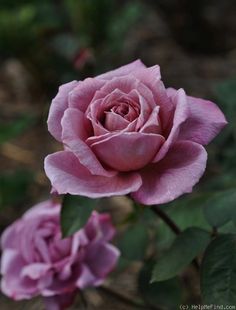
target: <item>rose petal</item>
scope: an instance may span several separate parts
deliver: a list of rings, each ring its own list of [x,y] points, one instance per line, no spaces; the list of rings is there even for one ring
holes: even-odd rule
[[[160,68],[157,64],[155,66],[147,68],[141,68],[130,73],[139,80],[150,89],[153,94],[156,104],[156,105],[160,106],[160,114],[162,126],[165,131],[168,126],[173,112],[174,106],[170,99],[168,97],[166,93],[166,90],[162,81],[161,80]]]
[[[159,113],[160,107],[158,106],[154,108],[147,121],[141,129],[140,132],[145,133],[150,133],[161,134],[161,126],[159,117]]]
[[[163,143],[164,139],[161,135],[141,133],[137,132],[127,133],[120,133],[116,135],[109,134],[106,139],[97,142],[94,139],[91,147],[99,158],[101,160],[107,165],[119,171],[128,171],[140,169],[150,162],[158,151],[160,147]]]
[[[59,141],[61,141],[61,131],[62,133],[61,120],[64,113],[64,112],[68,106],[68,96],[69,92],[79,83],[76,81],[72,81],[72,82],[62,85],[59,88],[58,94],[56,96],[52,101],[51,107],[50,108],[47,122],[48,124],[48,129],[52,136]]]
[[[112,176],[118,173],[114,172],[116,171],[111,171],[105,170],[98,160],[95,155],[87,144],[82,140],[87,136],[83,121],[84,119],[84,114],[76,109],[69,108],[66,111],[62,120],[62,138],[63,142],[76,156],[81,164],[89,170],[91,174],[105,176]]]
[[[93,198],[118,195],[123,195],[137,190],[141,184],[141,178],[137,173],[121,174],[112,177],[98,176],[93,175],[79,162],[77,157],[73,153],[66,151],[62,151],[47,156],[45,160],[45,171],[55,189],[61,194],[69,193],[73,195],[81,195]]]
[[[174,144],[170,149],[168,153],[163,160],[155,164],[152,164],[148,166],[140,172],[143,180],[143,184],[138,191],[132,194],[132,197],[137,201],[147,205],[166,203],[171,201],[183,194],[191,192],[193,186],[197,183],[204,172],[205,171],[207,156],[206,150],[200,145],[196,143],[188,141],[181,141]]]
[[[36,204],[33,208],[29,209],[23,216],[23,219],[28,220],[37,220],[37,222],[40,216],[41,220],[43,218],[46,220],[48,220],[52,218],[55,219],[58,215],[59,217],[61,207],[59,203],[55,202],[52,200],[48,200]]]
[[[6,228],[1,237],[1,249],[12,248],[17,248],[18,243],[17,232],[16,234],[17,229],[20,224],[19,220],[13,223],[13,224]]]
[[[49,265],[42,263],[31,263],[33,264],[26,265],[26,266],[22,268],[21,273],[21,277],[28,277],[33,280],[36,280],[44,276],[49,269],[51,268],[50,265]]]
[[[187,99],[190,110],[190,115],[188,119],[181,125],[179,136],[179,140],[189,140],[205,145],[209,143],[222,129],[227,123],[225,117],[219,108],[214,103],[210,101],[192,97],[188,96],[187,95]],[[173,89],[168,89],[169,95],[170,93],[172,97],[177,91]]]
[[[135,61],[123,66],[119,68],[108,72],[97,76],[96,78],[98,79],[102,79],[109,80],[113,78],[114,77],[116,77],[130,74],[133,70],[136,70],[140,68],[146,68],[146,67],[139,59]]]
[[[153,95],[152,91],[144,84],[133,76],[128,76],[122,77],[124,76],[120,77],[114,78],[111,80],[106,82],[102,88],[97,91],[92,101],[92,102],[98,99],[102,99],[106,97],[105,96],[109,95],[115,91],[119,90],[119,91],[130,95],[135,92],[136,96],[141,96],[145,99],[148,104],[150,108],[154,108],[156,105]]]
[[[69,97],[69,107],[78,109],[82,112],[85,112],[87,108],[94,96],[95,92],[101,88],[105,83],[105,81],[100,80],[92,78],[88,78],[83,81],[80,81],[74,89],[70,92]]]
[[[88,221],[84,229],[85,229],[86,234],[90,241],[95,240],[105,241],[109,241],[114,237],[115,233],[115,228],[112,224],[111,218],[110,214],[100,214],[95,211],[94,210]]]
[[[11,250],[7,249],[8,250],[3,251],[1,261],[1,273],[3,277],[1,281],[1,289],[4,294],[14,299],[14,300],[29,299],[36,295],[38,293],[35,281],[29,279],[21,278],[20,274],[25,264],[24,260],[22,258],[15,250]]]
[[[175,107],[176,105],[175,111],[172,128],[167,139],[164,143],[159,151],[153,161],[154,162],[160,161],[166,154],[173,143],[177,140],[179,133],[181,124],[184,123],[189,116],[189,107],[187,101],[186,95],[183,89],[179,89],[176,93],[172,100],[175,102]]]
[[[112,245],[105,243],[97,242],[95,243],[90,245],[90,246],[87,251],[86,262],[93,274],[100,278],[105,278],[114,268],[120,255],[120,253],[118,249]]]
[[[125,129],[129,125],[129,121],[128,121],[120,115],[113,112],[106,112],[105,115],[105,128],[106,128],[110,131],[116,131]]]
[[[88,287],[100,285],[103,281],[104,280],[94,275],[90,270],[84,263],[81,268],[81,272],[79,277],[76,283],[76,286],[81,289],[84,289]]]
[[[44,301],[45,307],[46,310],[60,310],[68,308],[73,303],[76,293],[76,291],[75,291],[64,294],[56,295],[48,297],[44,297]]]

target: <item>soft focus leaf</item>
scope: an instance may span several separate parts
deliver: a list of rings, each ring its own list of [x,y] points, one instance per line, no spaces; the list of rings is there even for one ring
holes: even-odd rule
[[[149,305],[155,307],[163,307],[164,309],[173,310],[177,309],[181,302],[182,296],[181,290],[180,281],[176,278],[166,281],[155,283],[150,283],[151,275],[154,263],[152,262],[147,262],[143,267],[140,272],[138,280],[138,285],[139,291],[148,306]]]
[[[162,207],[169,217],[179,226],[181,230],[194,226],[194,227],[198,227],[204,229],[211,229],[204,216],[204,215],[202,206],[206,200],[210,195],[203,193],[201,194],[184,197],[173,202],[167,205],[169,206],[163,205]],[[175,235],[169,227],[160,219],[156,233],[157,246],[159,250],[162,249],[167,249],[171,244],[175,238]]]
[[[70,236],[84,226],[89,218],[97,203],[97,200],[88,198],[87,197],[77,196],[66,195],[63,201],[63,203],[61,213],[61,226],[63,237]]]
[[[210,225],[217,228],[222,226],[228,222],[232,220],[236,220],[236,191],[235,189],[231,189],[218,193],[214,194],[205,204],[204,211],[205,216],[207,220]]]
[[[148,234],[146,226],[138,222],[138,223],[129,227],[118,241],[118,246],[120,250],[123,257],[130,260],[141,260],[144,258],[148,242]]]
[[[182,232],[180,235],[178,235],[171,247],[158,259],[157,259],[153,273],[152,281],[162,281],[167,280],[174,277],[180,273],[195,257],[205,249],[210,240],[210,235],[202,229],[191,227]]]
[[[219,236],[214,240],[210,244],[206,250],[202,263],[201,270],[201,290],[204,303],[208,304],[227,305],[236,305],[236,235],[234,234],[225,235]]]

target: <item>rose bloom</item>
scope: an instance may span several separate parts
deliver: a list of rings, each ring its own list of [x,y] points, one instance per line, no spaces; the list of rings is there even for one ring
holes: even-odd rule
[[[209,143],[227,123],[225,118],[220,110],[213,102],[188,96],[183,89],[166,89],[161,80],[159,65],[148,68],[138,60],[125,66],[93,78],[88,78],[83,81],[73,81],[60,87],[57,95],[53,100],[50,108],[48,120],[48,128],[51,134],[64,145],[64,150],[47,156],[45,160],[45,170],[54,189],[60,194],[68,193],[76,195],[82,195],[94,198],[103,196],[122,195],[130,193],[134,200],[147,205],[157,204],[169,202],[184,193],[190,192],[204,172],[206,166],[207,154],[203,146]]]
[[[71,237],[61,239],[60,222],[60,210],[61,206],[50,201],[46,201],[37,205],[24,214],[22,218],[15,222],[5,230],[2,236],[1,243],[2,250],[1,269],[2,278],[1,285],[2,292],[15,300],[29,299],[38,295],[43,295],[47,310],[57,310],[64,309],[71,304],[78,289],[82,290],[87,287],[100,285],[104,280],[108,274],[116,265],[119,255],[119,250],[109,243],[114,235],[115,231],[108,214],[100,214],[93,212],[86,225]]]

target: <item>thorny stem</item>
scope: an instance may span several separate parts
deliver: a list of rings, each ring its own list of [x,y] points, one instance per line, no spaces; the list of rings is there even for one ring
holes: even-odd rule
[[[178,235],[181,233],[181,230],[173,220],[161,209],[156,205],[153,205],[151,208],[152,211],[162,219],[175,234]],[[197,271],[198,273],[200,268],[199,265],[199,264],[196,258],[192,261],[192,264]]]

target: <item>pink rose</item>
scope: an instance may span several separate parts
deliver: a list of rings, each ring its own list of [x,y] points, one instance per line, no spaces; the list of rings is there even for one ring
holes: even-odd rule
[[[225,117],[217,106],[210,101],[187,96],[183,90],[166,89],[161,80],[159,65],[148,68],[138,60],[116,70],[101,75],[94,78],[88,78],[83,81],[74,81],[61,86],[57,95],[52,102],[48,120],[48,128],[51,134],[64,145],[64,150],[47,156],[45,160],[45,171],[51,182],[54,189],[60,194],[67,193],[92,197],[96,197],[129,194],[137,201],[149,205],[169,202],[184,193],[191,192],[194,185],[198,182],[206,167],[207,153],[203,146],[209,143],[227,123]]]
[[[2,246],[1,272],[2,276],[1,288],[3,293],[15,300],[29,299],[37,295],[42,295],[45,300],[47,309],[52,310],[56,310],[63,309],[72,303],[75,294],[78,289],[83,289],[89,286],[95,286],[100,285],[108,274],[115,267],[119,254],[119,250],[109,243],[114,235],[115,231],[108,214],[100,214],[93,212],[85,227],[81,229],[71,237],[61,239],[60,225],[60,204],[55,204],[51,201],[46,201],[39,204],[24,214],[24,216],[6,229],[2,236],[1,242]]]

